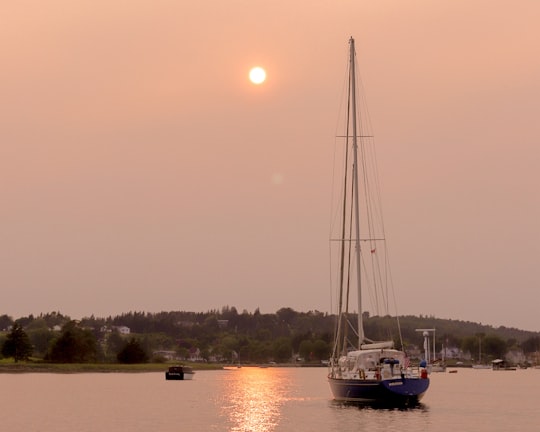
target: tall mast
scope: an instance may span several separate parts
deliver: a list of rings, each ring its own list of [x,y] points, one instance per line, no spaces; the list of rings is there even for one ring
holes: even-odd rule
[[[356,101],[356,87],[355,64],[355,53],[354,40],[351,36],[350,41],[350,88],[352,104],[353,148],[353,179],[355,222],[355,249],[357,276],[357,285],[358,291],[357,295],[358,301],[358,335],[359,339],[358,348],[360,348],[364,341],[364,332],[362,316],[361,274],[361,267],[360,228],[359,192],[358,165],[358,141],[357,124]]]

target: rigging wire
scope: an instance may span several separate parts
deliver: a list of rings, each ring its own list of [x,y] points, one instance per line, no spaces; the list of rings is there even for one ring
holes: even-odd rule
[[[355,253],[360,254],[363,281],[368,289],[366,293],[370,300],[372,308],[378,314],[390,314],[390,300],[392,300],[398,327],[399,339],[403,347],[402,333],[397,310],[396,295],[391,271],[382,210],[382,195],[374,140],[371,131],[371,120],[365,97],[365,90],[359,73],[357,73],[357,92],[362,96],[358,98],[360,108],[357,113],[357,122],[360,132],[358,137],[360,160],[357,168],[362,179],[363,225],[369,234],[360,241],[365,246],[354,252],[353,243],[352,205],[348,206],[344,203],[346,195],[353,194],[354,183],[348,174],[351,162],[349,151],[351,134],[349,129],[351,122],[351,94],[343,89],[339,112],[345,112],[345,136],[341,137],[336,133],[336,139],[334,144],[331,201],[332,212],[329,233],[330,241],[334,237],[333,233],[339,229],[340,233],[338,241],[341,266],[338,273],[338,281],[333,280],[333,260],[330,259],[330,273],[331,301],[336,290],[331,287],[337,281],[338,295],[336,309],[337,307],[337,319],[335,325],[335,336],[343,332],[339,348],[335,346],[331,358],[336,359],[339,354],[346,351],[348,343],[347,329],[351,328],[354,333],[358,334],[348,317],[350,313],[348,306],[350,294],[350,286],[354,271],[351,265]],[[344,180],[337,182],[337,168],[340,153],[344,153],[341,160]],[[348,87],[350,63],[347,61],[346,74],[343,87]],[[339,147],[340,138],[345,138],[345,146]],[[333,249],[329,241],[329,254],[332,259]],[[336,185],[340,185],[338,198],[336,202]],[[334,204],[343,200],[341,207]],[[349,220],[344,224],[346,212]],[[341,120],[337,119],[336,131]],[[341,227],[338,222],[341,218]],[[357,60],[355,55],[355,65]]]

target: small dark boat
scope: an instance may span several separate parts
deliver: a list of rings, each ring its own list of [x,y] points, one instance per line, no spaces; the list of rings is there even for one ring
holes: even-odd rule
[[[180,366],[171,366],[165,374],[166,380],[192,380],[195,373],[191,367],[187,366]]]

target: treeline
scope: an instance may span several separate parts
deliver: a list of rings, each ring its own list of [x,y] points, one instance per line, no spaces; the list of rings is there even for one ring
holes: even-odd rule
[[[0,344],[2,355],[20,360],[32,358],[61,363],[102,362],[133,363],[151,361],[164,361],[165,354],[173,353],[176,358],[208,361],[253,363],[302,361],[315,363],[329,358],[335,323],[335,315],[316,311],[300,312],[285,307],[272,314],[262,314],[258,309],[251,313],[245,310],[240,314],[235,307],[226,306],[221,309],[200,313],[179,311],[155,313],[131,312],[105,318],[91,317],[75,320],[58,312],[22,317],[15,319],[7,315],[0,315]],[[497,328],[477,323],[420,316],[402,316],[398,328],[393,317],[365,316],[366,333],[373,339],[380,340],[394,339],[399,346],[399,327],[403,337],[405,349],[415,346],[422,346],[422,334],[417,329],[436,328],[437,352],[442,346],[459,348],[466,352],[476,353],[482,340],[482,351],[489,357],[502,357],[509,350],[518,349],[528,354],[540,351],[540,333],[504,327]],[[129,334],[120,334],[121,327],[129,328]]]

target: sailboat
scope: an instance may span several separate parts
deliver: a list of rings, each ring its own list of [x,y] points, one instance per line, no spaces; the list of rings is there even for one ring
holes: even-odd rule
[[[370,155],[369,138],[361,128],[362,119],[357,116],[357,97],[356,56],[354,40],[351,36],[349,43],[347,110],[345,121],[345,134],[339,138],[344,140],[343,153],[343,178],[340,189],[342,198],[338,207],[335,238],[331,238],[331,244],[337,246],[337,317],[333,349],[329,364],[328,381],[335,400],[347,402],[403,406],[415,405],[422,399],[430,383],[425,359],[413,368],[406,353],[395,348],[393,340],[376,341],[366,338],[363,319],[368,313],[363,311],[363,295],[370,295],[377,302],[388,303],[388,292],[380,297],[370,291],[389,280],[384,274],[387,264],[384,243],[384,232],[377,192],[371,194],[370,187],[378,185],[369,177],[374,167],[366,158]],[[349,302],[354,300],[356,290],[357,314],[349,309]],[[429,334],[424,331],[424,344],[429,344]],[[370,294],[362,293],[366,289]]]
[[[473,364],[472,367],[474,369],[492,369],[492,366],[484,363],[482,363],[482,335],[479,335],[479,353],[478,362],[477,364]]]

